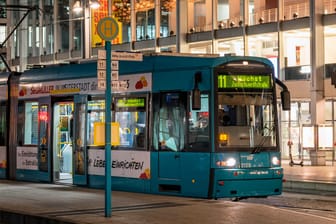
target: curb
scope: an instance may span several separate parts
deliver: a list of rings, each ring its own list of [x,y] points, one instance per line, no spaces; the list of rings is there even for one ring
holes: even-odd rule
[[[330,182],[324,182],[308,181],[304,181],[286,180],[283,184],[283,191],[285,192],[289,192],[304,193],[321,195],[336,196],[336,183]]]
[[[9,224],[28,224],[32,223],[45,224],[76,224],[73,222],[63,221],[58,219],[54,219],[49,217],[45,217],[36,215],[25,214],[11,211],[8,211],[0,209],[0,223]]]

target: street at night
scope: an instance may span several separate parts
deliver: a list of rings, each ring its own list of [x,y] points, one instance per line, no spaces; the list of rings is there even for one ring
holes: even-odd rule
[[[287,223],[300,224],[304,223],[315,224],[321,224],[336,223],[336,197],[332,195],[325,196],[304,194],[284,193],[282,195],[265,198],[251,198],[235,202],[228,199],[213,200],[144,194],[112,191],[112,217],[108,218],[104,217],[104,191],[102,190],[60,185],[19,182],[2,180],[0,186],[1,195],[0,200],[1,221],[6,224],[17,223],[36,223],[37,221],[45,223],[61,223],[65,224],[76,223],[105,223],[132,224],[154,223],[167,224],[174,223],[178,224],[187,223],[228,223],[232,224],[269,223],[280,224]]]

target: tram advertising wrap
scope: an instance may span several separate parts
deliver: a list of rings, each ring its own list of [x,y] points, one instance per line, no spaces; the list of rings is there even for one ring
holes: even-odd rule
[[[145,179],[150,179],[150,152],[139,152],[117,151],[112,151],[111,159],[112,163],[111,171],[113,176],[124,177],[138,178]],[[89,150],[88,174],[93,175],[99,175],[103,176],[105,172],[105,154],[104,150]]]

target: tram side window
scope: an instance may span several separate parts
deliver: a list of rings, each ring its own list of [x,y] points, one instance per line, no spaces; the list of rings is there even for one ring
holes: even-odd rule
[[[95,129],[95,124],[100,123],[106,124],[105,123],[105,101],[100,99],[95,99],[93,100],[88,102],[88,117],[87,126],[88,130],[86,140],[87,138],[87,143],[90,147],[95,145],[94,136],[99,134],[101,133],[96,130]],[[77,126],[77,131],[83,140],[85,136],[84,131],[84,123],[79,123]],[[82,105],[79,112],[79,119],[81,120],[85,120],[85,107],[86,106]],[[104,127],[102,128],[105,128],[105,124]]]
[[[0,145],[2,146],[6,145],[6,135],[7,131],[6,124],[6,108],[7,110],[6,104],[5,102],[1,102],[0,107]]]
[[[25,103],[20,103],[18,109],[18,144],[22,146],[23,145],[32,145],[30,144],[36,145],[38,142],[38,102],[23,102]]]
[[[146,96],[131,96],[129,97],[117,97],[115,100],[115,121],[119,123],[120,144],[118,148],[121,149],[123,148],[128,149],[144,150],[146,147],[146,132],[147,134],[146,125],[147,121],[146,102]]]
[[[208,151],[210,150],[209,145],[209,110],[209,99],[208,94],[201,94],[201,110],[192,110],[191,107],[192,109],[191,103],[190,103],[189,124],[189,130],[188,134],[189,143],[189,147],[188,151]],[[192,102],[191,100],[189,101]]]
[[[187,118],[186,113],[187,97],[187,93],[182,92],[180,93],[170,93],[154,94],[153,99],[154,111],[154,121],[153,142],[153,146],[155,150],[171,151],[181,151],[185,149],[186,142]]]

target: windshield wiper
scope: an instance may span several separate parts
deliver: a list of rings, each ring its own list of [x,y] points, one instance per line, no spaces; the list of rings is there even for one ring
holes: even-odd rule
[[[251,152],[251,154],[257,154],[261,152],[262,150],[262,146],[261,148],[262,145],[257,146],[259,147],[254,147],[254,148]]]

